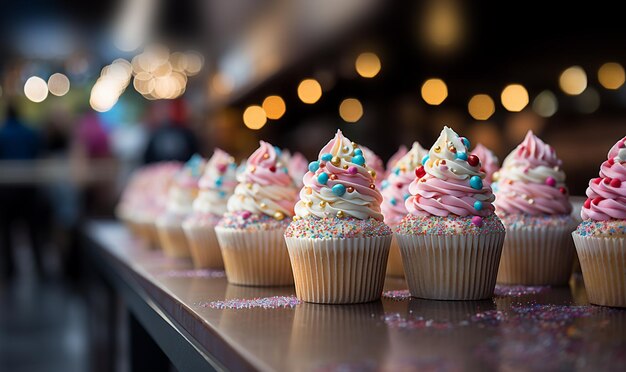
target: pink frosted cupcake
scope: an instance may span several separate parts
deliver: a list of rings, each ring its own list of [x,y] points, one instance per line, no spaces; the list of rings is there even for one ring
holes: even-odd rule
[[[506,228],[507,232],[497,282],[505,284],[534,285],[563,285],[567,283],[571,274],[574,252],[571,234],[577,224],[570,214],[572,209],[565,184],[565,174],[561,167],[561,163],[552,147],[543,142],[529,131],[523,142],[507,156],[500,171],[499,181],[494,185],[497,211]]]
[[[599,178],[592,179],[586,192],[587,198],[581,211],[583,221],[572,235],[575,243],[578,254],[589,301],[594,304],[607,306],[626,307],[626,154],[626,136],[615,144],[609,152],[607,161],[603,162],[600,169]]]
[[[415,178],[415,169],[421,166],[421,161],[428,153],[418,142],[414,142],[411,150],[395,162],[393,167],[390,168],[388,177],[382,181],[382,189],[383,201],[381,208],[386,223],[393,229],[397,226],[400,222],[408,213],[405,204],[406,199],[410,198],[409,186]],[[387,265],[387,275],[404,277],[404,271],[401,256],[396,239],[394,238],[391,245],[389,257]]]
[[[224,216],[215,229],[220,246],[228,281],[233,284],[259,286],[287,285],[294,283],[288,254],[283,235],[293,214],[293,206],[297,197],[297,190],[285,166],[279,158],[280,151],[268,143],[261,141],[260,146],[248,159],[246,168],[238,177],[239,182],[233,195],[229,198],[227,206],[228,211]]]
[[[394,167],[395,165],[398,161],[399,160],[404,157],[408,151],[407,147],[405,145],[401,145],[395,153],[391,156],[386,165],[386,169],[384,174],[384,178],[387,178],[389,174]]]
[[[288,165],[288,171],[294,182],[297,187],[300,188],[303,186],[302,180],[304,175],[308,170],[308,162],[306,158],[299,152],[295,152],[289,159]]]
[[[485,181],[491,184],[492,182],[497,181],[497,172],[500,168],[498,159],[492,151],[485,146],[479,143],[472,151],[472,154],[476,155],[481,161],[482,166],[481,171],[486,173]],[[493,178],[496,177],[496,179]]]
[[[364,146],[360,146],[364,158],[370,169],[370,173],[373,177],[375,181],[376,186],[379,187],[384,176],[385,172],[384,163],[380,157],[371,150]]]
[[[489,185],[483,182],[486,173],[480,171],[481,165],[477,156],[468,154],[470,144],[466,138],[461,138],[450,128],[444,127],[438,139],[423,160],[423,166],[415,170],[416,177],[409,186],[410,196],[406,201],[406,207],[409,213],[401,222],[395,230],[403,261],[407,283],[412,296],[421,298],[444,300],[476,300],[489,298],[493,295],[500,256],[505,235],[504,227],[494,212],[494,196]]]
[[[318,160],[309,163],[309,171],[304,177],[304,186],[300,192],[300,198],[295,207],[296,216],[285,233],[286,240],[293,269],[297,296],[301,300],[318,303],[356,303],[372,301],[380,298],[384,284],[385,268],[392,236],[391,229],[384,223],[380,207],[382,196],[375,186],[372,171],[367,165],[361,148],[344,137],[340,130],[321,151]]]
[[[193,202],[198,193],[198,182],[203,170],[206,161],[200,156],[196,154],[192,157],[176,175],[168,192],[168,198],[165,210],[161,216],[157,219],[156,224],[162,248],[166,255],[173,257],[190,257],[190,253],[189,246],[182,227],[182,223],[192,212],[192,208]]]
[[[203,175],[199,182],[199,193],[193,204],[193,213],[184,221],[183,226],[190,247],[191,255],[196,268],[223,268],[223,261],[214,228],[227,210],[227,202],[237,185],[236,172],[237,165],[233,157],[217,148],[207,164]]]

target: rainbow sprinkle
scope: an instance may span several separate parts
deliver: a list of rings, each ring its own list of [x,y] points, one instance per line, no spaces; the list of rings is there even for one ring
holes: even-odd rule
[[[406,290],[394,290],[384,291],[382,295],[383,298],[389,299],[395,301],[402,301],[410,299],[411,297],[410,293],[408,289],[404,289]]]
[[[268,215],[251,213],[248,211],[238,211],[236,212],[230,212],[225,214],[218,224],[219,227],[230,229],[242,229],[252,231],[284,229],[289,225],[290,221],[288,218],[278,220],[273,217]]]
[[[626,235],[626,220],[611,220],[605,221],[585,220],[578,227],[575,232],[582,236],[622,236]]]
[[[539,294],[545,292],[551,288],[548,286],[522,286],[496,285],[494,293],[494,296],[499,297],[519,297],[527,295]]]
[[[314,239],[320,239],[370,237],[386,236],[392,234],[391,230],[384,222],[371,218],[363,220],[352,217],[340,218],[333,217],[320,219],[311,217],[294,220],[284,234],[286,237],[290,237]]]
[[[465,235],[475,235],[505,232],[504,227],[497,216],[493,214],[483,218],[481,226],[478,226],[472,222],[473,216],[459,216],[451,215],[443,217],[433,216],[416,216],[409,214],[400,223],[395,230],[398,234],[407,235],[438,235],[436,236],[464,234]]]
[[[302,302],[294,296],[275,296],[271,297],[267,297],[250,299],[233,299],[221,301],[213,301],[200,306],[223,310],[226,309],[234,309],[238,310],[243,309],[251,309],[255,308],[268,309],[289,308],[293,308],[302,303]]]

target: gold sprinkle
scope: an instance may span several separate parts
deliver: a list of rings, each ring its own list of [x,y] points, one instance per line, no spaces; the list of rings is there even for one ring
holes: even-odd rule
[[[268,159],[269,158],[269,154],[265,153],[264,155],[263,153],[263,159]]]
[[[435,153],[440,153],[441,151],[441,147],[439,146],[435,146],[433,149]]]
[[[340,164],[341,160],[339,157],[335,156],[331,159],[331,164],[335,165],[333,166],[338,166]]]
[[[332,174],[328,177],[332,180],[336,180],[337,179],[337,175],[333,174]]]
[[[343,151],[347,153],[350,152],[351,148],[348,146],[344,146]]]
[[[313,201],[309,200],[310,201],[306,201],[305,204],[307,207],[312,207],[313,205]]]
[[[406,166],[403,165],[401,166],[400,167],[401,172],[406,172],[406,168],[407,170]]]
[[[256,171],[256,168],[253,164],[252,166],[250,166],[249,170],[252,174],[253,173]]]
[[[347,170],[349,167],[347,164],[344,164],[343,167],[343,169]]]
[[[278,212],[275,212],[273,217],[277,220],[279,221],[284,219],[285,217],[285,216],[282,212],[276,211]]]
[[[325,208],[326,204],[326,202],[324,201],[320,201],[319,205],[321,208]]]
[[[245,197],[243,195],[239,195],[239,199],[240,201],[244,201]]]
[[[368,170],[368,172],[372,178],[373,177],[375,180],[376,176],[376,172],[373,170]]]
[[[375,189],[376,185],[375,187],[375,184],[371,184],[369,185],[370,189]]]
[[[340,210],[340,211],[337,212],[336,216],[339,218],[343,218],[345,216],[344,212]]]
[[[358,146],[358,144],[354,142],[351,142],[352,147],[356,149]]]
[[[292,220],[295,221],[297,221],[301,218],[297,216],[293,216]]]
[[[259,207],[260,205],[260,209],[261,207],[263,209],[267,207],[266,203],[260,203]]]
[[[350,186],[346,188],[346,190],[348,193],[352,193],[354,191],[354,187]]]
[[[453,146],[449,146],[448,149],[450,152],[456,153],[456,148]]]
[[[312,189],[310,187],[306,187],[305,189],[305,193],[308,194],[312,194]]]
[[[533,203],[534,205],[534,199],[528,199],[528,203],[532,205]]]
[[[427,180],[424,178],[420,178],[419,182],[420,180],[420,182],[424,182]]]
[[[499,180],[500,176],[500,175],[499,171],[497,171],[493,173],[492,177],[492,181],[494,182]]]

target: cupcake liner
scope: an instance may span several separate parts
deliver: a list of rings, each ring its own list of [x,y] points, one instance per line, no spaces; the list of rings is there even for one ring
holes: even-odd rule
[[[399,248],[395,233],[390,246],[388,261],[387,262],[386,275],[396,277],[404,277],[404,271],[401,254]]]
[[[360,303],[377,300],[381,297],[385,276],[385,272],[392,236],[386,236],[339,239],[314,239],[285,237],[293,269],[297,297],[303,301],[315,303],[338,304]]]
[[[225,270],[228,281],[233,284],[256,286],[277,286],[293,284],[293,276],[284,237],[284,229],[280,229],[253,231],[222,228],[217,226],[215,230],[221,251]]]
[[[193,263],[196,268],[215,268],[220,269],[224,267],[222,256],[215,231],[215,227],[212,225],[199,225],[183,223],[183,229],[187,238]]]
[[[155,224],[150,222],[136,222],[136,232],[138,236],[146,242],[148,247],[152,249],[158,249],[159,245],[158,237],[158,233]]]
[[[548,228],[544,227],[525,226],[521,228],[515,228],[507,227],[505,239],[498,273],[497,282],[501,284],[516,285],[566,285],[571,275],[575,251],[571,237],[573,226],[552,227]]]
[[[185,258],[190,257],[190,251],[186,236],[180,224],[158,224],[157,228],[161,247],[166,255],[170,257],[181,258]]]
[[[588,298],[591,303],[605,306],[622,307],[626,307],[626,245],[623,238],[617,238],[582,236],[577,233],[572,233],[573,238],[580,261],[585,286]]]
[[[407,283],[412,296],[420,298],[443,300],[478,300],[491,298],[495,289],[496,278],[505,232],[498,233],[475,235],[396,235],[402,256]]]

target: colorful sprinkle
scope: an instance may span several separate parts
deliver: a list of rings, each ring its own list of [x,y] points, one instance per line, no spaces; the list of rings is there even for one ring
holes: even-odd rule
[[[353,157],[352,157],[351,161],[355,164],[360,165],[362,165],[361,166],[365,164],[365,160],[363,156],[361,155],[357,155]]]
[[[457,152],[455,156],[456,158],[464,161],[468,159],[468,157],[467,153],[463,152]]]
[[[422,165],[426,165],[426,164],[429,159],[429,155],[428,154],[426,155],[422,158],[421,164],[422,162]]]
[[[471,146],[470,147],[470,142],[466,137],[462,137],[460,138],[463,143],[468,150]]]
[[[333,157],[332,154],[328,153],[325,153],[321,155],[320,159],[323,161],[330,161],[332,158]]]
[[[482,179],[478,176],[472,176],[470,179],[470,185],[473,189],[480,190],[483,188],[483,184]]]
[[[358,170],[355,166],[350,166],[347,168],[347,172],[352,175],[353,175],[357,174]]]
[[[317,177],[317,182],[323,185],[324,185],[328,182],[329,176],[327,173],[323,172],[324,173],[320,173]]]
[[[467,161],[470,166],[474,166],[473,167],[478,165],[480,160],[479,160],[478,156],[472,154],[468,157]]]
[[[191,270],[170,270],[159,274],[160,277],[181,278],[224,278],[225,274],[224,270],[202,269],[193,269]]]
[[[271,296],[273,297],[268,297],[249,299],[233,299],[221,301],[214,301],[201,305],[202,307],[206,307],[223,310],[228,309],[232,309],[236,310],[257,308],[266,309],[294,308],[302,303],[302,302],[294,296]]]
[[[371,218],[364,220],[358,219],[347,215],[345,218],[340,218],[332,217],[320,219],[312,217],[303,218],[290,224],[285,233],[285,237],[308,238],[315,239],[317,238],[322,239],[366,237],[374,237],[391,235],[393,231],[383,222]]]
[[[410,299],[411,297],[410,293],[408,289],[404,289],[406,290],[396,290],[384,291],[382,295],[382,297],[388,299],[396,301],[402,301]]]
[[[545,180],[545,184],[551,187],[557,186],[556,185],[556,181],[552,176],[548,176]]]
[[[357,149],[354,150],[354,155],[363,155],[363,154],[362,150],[357,148]]]
[[[523,286],[517,285],[513,286],[505,285],[499,285],[499,284],[495,286],[494,296],[499,297],[519,297],[529,295],[539,294],[545,292],[551,288],[548,286]]]
[[[481,227],[483,225],[483,221],[482,217],[478,216],[474,216],[473,218],[472,216],[472,224],[473,224],[478,227]]]
[[[332,191],[336,196],[340,196],[344,195],[346,191],[346,187],[344,185],[340,184],[337,184],[332,187]]]
[[[500,233],[506,231],[499,218],[495,215],[489,215],[483,219],[483,226],[480,228],[472,222],[473,217],[468,216],[464,217],[451,215],[446,217],[430,216],[415,216],[410,214],[403,218],[396,228],[394,232],[404,235],[435,235],[440,236],[454,234],[470,234],[475,235],[489,233]]]
[[[479,211],[483,209],[483,204],[480,200],[476,200],[474,203],[474,210],[475,208],[478,212]]]

